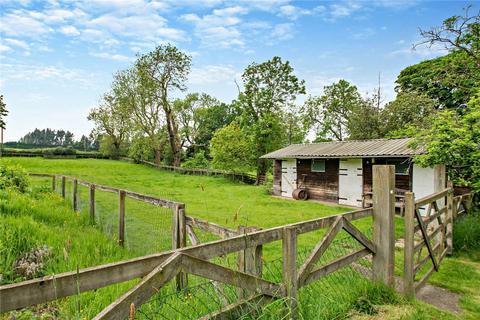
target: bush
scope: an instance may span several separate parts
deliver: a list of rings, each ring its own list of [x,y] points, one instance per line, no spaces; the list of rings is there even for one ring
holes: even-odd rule
[[[464,252],[468,253],[474,249],[478,250],[480,246],[480,209],[476,208],[478,209],[473,209],[471,213],[458,217],[455,221],[453,231],[453,243],[454,251],[459,253]]]
[[[203,169],[209,168],[210,164],[208,160],[205,156],[205,154],[203,150],[196,152],[196,154],[192,157],[187,159],[182,163],[182,167],[189,168],[205,168]]]
[[[7,166],[3,164],[0,164],[0,189],[14,188],[23,193],[27,190],[28,186],[27,174],[23,169],[17,166]]]
[[[54,155],[74,155],[77,153],[76,151],[73,147],[69,146],[67,147],[58,147],[51,149],[47,149],[45,153],[47,154]]]

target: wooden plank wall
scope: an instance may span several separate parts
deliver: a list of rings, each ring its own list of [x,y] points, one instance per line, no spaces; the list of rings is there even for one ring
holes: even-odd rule
[[[372,192],[372,158],[363,158],[363,192]],[[406,190],[411,190],[412,173],[413,171],[410,163],[409,175],[395,174],[395,188]],[[386,164],[388,159],[384,158],[376,158],[374,165],[381,164]],[[408,158],[394,158],[399,159],[406,161]]]
[[[325,172],[311,172],[311,159],[297,159],[297,182],[298,186],[302,186],[303,179],[303,175],[306,174],[305,184],[308,189],[309,193],[311,199],[336,202],[338,201],[338,183],[339,163],[339,159],[325,159]]]

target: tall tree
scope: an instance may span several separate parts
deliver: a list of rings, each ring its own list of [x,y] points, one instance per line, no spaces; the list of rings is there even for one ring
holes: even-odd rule
[[[416,92],[400,92],[397,96],[395,100],[387,104],[383,110],[381,115],[382,121],[382,134],[391,137],[411,137],[418,131],[429,127],[431,119],[430,117],[435,113],[435,101],[434,101],[424,94],[420,94]]]
[[[277,148],[282,146],[285,142],[286,132],[286,127],[283,120],[286,113],[292,105],[295,100],[297,95],[305,93],[305,85],[303,80],[299,80],[293,73],[293,69],[288,61],[283,62],[280,57],[273,57],[272,59],[259,64],[253,63],[247,67],[242,76],[244,87],[244,91],[240,94],[239,101],[242,111],[242,127],[247,129],[253,136],[254,150],[254,155],[257,159],[257,184],[265,174],[268,168],[266,159],[261,159],[260,156]]]
[[[131,130],[130,110],[124,102],[112,93],[103,95],[100,106],[91,110],[88,119],[95,122],[97,133],[104,135],[103,143],[108,145],[108,147],[104,146],[103,150],[108,150],[109,155],[117,159],[120,155],[122,146],[128,137]]]
[[[310,122],[317,132],[317,138],[322,140],[327,139],[332,139],[340,141],[347,139],[350,135],[352,124],[354,117],[365,102],[362,99],[358,91],[357,87],[345,80],[341,80],[336,83],[324,87],[324,92],[322,96],[309,97],[304,105],[304,109],[308,116]]]
[[[410,92],[414,91],[427,95],[435,101],[437,109],[450,108],[456,108],[468,102],[475,92],[480,82],[480,11],[475,16],[469,13],[470,7],[466,7],[464,16],[456,15],[444,20],[442,25],[428,30],[419,30],[423,39],[413,47],[425,45],[445,48],[450,53],[445,56],[425,61],[402,70],[396,81],[398,85],[396,88],[397,92]]]
[[[186,90],[185,82],[190,71],[191,61],[191,57],[180,51],[174,46],[169,44],[157,46],[152,52],[140,56],[135,64],[135,68],[138,73],[140,82],[148,96],[146,102],[149,108],[155,109],[159,107],[163,109],[171,150],[173,154],[173,161],[175,166],[180,166],[182,147],[178,130],[178,126],[174,112],[173,105],[169,98],[174,89],[182,91]]]
[[[0,156],[2,156],[3,146],[3,131],[4,131],[6,127],[6,123],[5,119],[8,113],[8,111],[6,107],[6,103],[4,102],[3,95],[0,95],[0,140],[1,145],[0,146]]]

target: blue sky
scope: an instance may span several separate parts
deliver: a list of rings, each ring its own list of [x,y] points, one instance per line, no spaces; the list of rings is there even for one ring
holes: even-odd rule
[[[370,93],[377,85],[379,72],[386,101],[394,99],[394,82],[400,70],[409,65],[444,54],[442,48],[419,48],[411,51],[411,45],[419,39],[418,29],[439,25],[444,18],[461,13],[464,7],[473,2],[455,1],[374,0],[370,1],[324,1],[170,0],[156,1],[142,0],[40,1],[18,0],[14,1],[0,0],[0,93],[4,95],[10,112],[7,122],[6,140],[16,140],[35,127],[72,130],[77,138],[90,132],[91,125],[86,118],[89,109],[96,105],[101,94],[108,90],[114,71],[130,67],[137,53],[147,52],[159,44],[171,42],[192,56],[193,63],[188,85],[188,92],[205,92],[227,102],[236,97],[237,91],[234,80],[239,80],[243,69],[252,62],[262,62],[277,54],[291,62],[297,75],[307,82],[307,94],[320,95],[324,86],[343,78],[357,85],[362,94]],[[174,93],[180,97],[186,93]],[[480,5],[473,0],[475,8]]]

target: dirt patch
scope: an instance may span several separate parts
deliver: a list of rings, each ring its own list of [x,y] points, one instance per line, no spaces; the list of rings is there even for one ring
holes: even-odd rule
[[[439,309],[451,312],[457,314],[461,313],[461,310],[459,306],[459,300],[461,296],[460,294],[438,287],[426,284],[416,295],[416,298],[419,300],[434,306]]]

